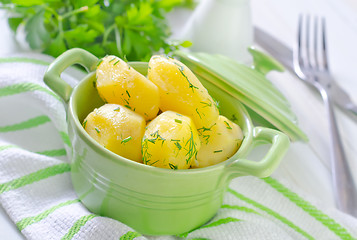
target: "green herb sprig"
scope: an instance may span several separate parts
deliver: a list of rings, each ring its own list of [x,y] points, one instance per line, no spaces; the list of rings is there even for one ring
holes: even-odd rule
[[[56,57],[68,49],[78,47],[83,48],[100,58],[108,54],[112,54],[131,61],[148,61],[151,55],[158,52],[168,53],[177,49],[181,46],[185,47],[189,46],[190,42],[173,42],[168,40],[171,31],[165,17],[168,12],[177,7],[194,7],[194,0],[128,0],[114,1],[92,0],[68,0],[64,1],[58,0],[0,0],[0,8],[7,10],[9,14],[8,23],[12,30],[17,33],[20,25],[24,25],[26,40],[31,48]]]

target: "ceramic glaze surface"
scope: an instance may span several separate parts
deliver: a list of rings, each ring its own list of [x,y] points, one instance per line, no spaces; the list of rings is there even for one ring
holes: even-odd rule
[[[238,176],[249,175],[260,177],[268,176],[278,165],[289,145],[289,141],[286,135],[276,130],[253,126],[248,114],[243,106],[235,99],[209,82],[202,82],[212,96],[220,102],[221,114],[235,121],[242,128],[244,139],[240,148],[230,159],[215,165],[205,168],[182,170],[163,169],[138,163],[120,156],[104,148],[88,135],[81,124],[89,112],[103,104],[93,84],[95,80],[94,73],[89,73],[70,93],[68,109],[68,127],[72,148],[71,170],[73,186],[79,197],[86,207],[94,213],[116,219],[128,225],[143,234],[154,235],[180,234],[191,230],[203,224],[213,217],[222,203],[223,195],[231,179]],[[49,73],[46,82],[51,81],[51,76],[57,76],[67,65],[66,59],[78,54],[83,56],[78,60],[89,69],[93,69],[94,59],[89,53],[81,49],[71,49],[57,59],[49,69]],[[243,159],[257,143],[271,143],[271,148],[260,162]],[[131,63],[132,66],[142,73],[146,74],[147,63]],[[57,91],[62,87],[52,83],[52,87]]]

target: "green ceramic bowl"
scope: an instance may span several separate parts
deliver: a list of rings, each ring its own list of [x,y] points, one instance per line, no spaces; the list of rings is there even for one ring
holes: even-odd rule
[[[235,155],[220,164],[200,169],[176,170],[158,168],[138,163],[117,155],[101,146],[86,133],[81,124],[89,112],[103,104],[93,84],[95,77],[94,71],[98,61],[96,57],[82,49],[71,49],[60,56],[49,66],[44,79],[47,85],[63,98],[68,104],[68,130],[72,146],[71,171],[73,186],[83,204],[92,212],[100,215],[110,217],[126,224],[142,234],[156,235],[180,234],[198,227],[210,220],[216,213],[222,203],[223,196],[231,179],[238,176],[250,175],[261,177],[269,176],[278,165],[289,146],[289,141],[287,135],[272,129],[253,126],[250,118],[245,109],[238,101],[207,82],[202,82],[214,98],[220,102],[221,114],[236,121],[242,128],[244,135],[244,139],[240,148]],[[60,78],[60,74],[68,67],[78,63],[87,68],[90,73],[73,89]],[[249,151],[260,143],[270,143],[271,147],[261,161],[252,161],[245,158]],[[147,63],[129,63],[140,72],[146,75]]]

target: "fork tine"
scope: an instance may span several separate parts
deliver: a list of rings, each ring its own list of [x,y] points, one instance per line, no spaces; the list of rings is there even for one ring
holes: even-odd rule
[[[313,29],[314,35],[314,49],[313,53],[314,65],[312,66],[317,67],[318,67],[319,58],[318,55],[319,57],[318,48],[318,18],[319,17],[315,16],[314,21],[314,31]]]
[[[308,28],[306,17],[307,16],[303,14],[299,14],[298,23],[297,40],[297,44],[295,49],[294,50],[294,63],[295,61],[294,67],[296,72],[300,78],[304,79],[308,76],[302,71],[312,67],[309,63],[309,50],[307,49],[310,49],[308,42],[309,42],[309,35],[308,33],[307,35],[305,30]]]
[[[310,42],[310,16],[308,13],[305,18],[305,30],[306,36],[305,40],[306,52],[306,66],[310,67],[311,69],[312,65],[311,56],[310,51],[311,53]]]
[[[323,68],[327,70],[329,69],[327,57],[327,53],[326,36],[326,32],[325,19],[323,16],[321,20],[322,36],[322,60]]]
[[[303,66],[302,45],[302,28],[303,22],[302,24],[303,18],[301,14],[299,15],[298,26],[298,30],[297,49],[297,58],[299,65],[299,66]]]

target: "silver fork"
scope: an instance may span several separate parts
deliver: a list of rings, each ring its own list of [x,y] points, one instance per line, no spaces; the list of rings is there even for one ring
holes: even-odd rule
[[[330,138],[330,151],[333,192],[337,208],[344,212],[357,217],[357,189],[355,185],[346,159],[337,125],[331,98],[331,85],[333,80],[329,70],[326,41],[325,18],[314,17],[312,29],[310,29],[310,16],[299,15],[297,45],[294,50],[294,69],[297,75],[303,80],[316,88],[320,93],[326,107],[329,122]]]

